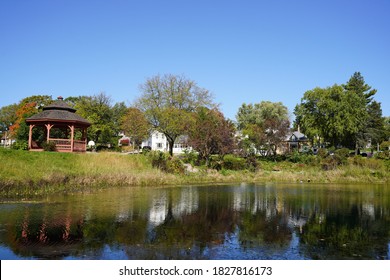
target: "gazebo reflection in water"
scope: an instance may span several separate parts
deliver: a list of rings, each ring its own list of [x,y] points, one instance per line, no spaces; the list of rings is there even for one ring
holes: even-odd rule
[[[49,105],[44,107],[43,111],[26,119],[26,122],[29,126],[29,150],[36,151],[43,151],[43,144],[51,142],[55,143],[56,150],[60,152],[85,152],[87,142],[86,137],[87,129],[91,124],[90,122],[75,113],[77,110],[69,106],[60,95],[56,101]]]

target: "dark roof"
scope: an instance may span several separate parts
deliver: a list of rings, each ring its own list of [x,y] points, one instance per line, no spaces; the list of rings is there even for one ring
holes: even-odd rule
[[[298,131],[296,131],[292,132],[292,133],[288,135],[286,140],[291,142],[308,141],[308,139],[305,135]]]
[[[71,107],[64,101],[63,101],[62,97],[58,97],[58,100],[57,100],[49,105],[48,105],[43,108],[44,112],[46,110],[63,110],[75,113],[76,111],[77,110]]]
[[[42,112],[36,114],[26,119],[26,122],[42,122],[49,121],[66,122],[79,124],[89,126],[91,125],[91,123],[77,114],[75,114],[76,110],[68,105],[65,101],[63,101],[62,97],[59,97],[58,100],[49,105],[44,107]]]

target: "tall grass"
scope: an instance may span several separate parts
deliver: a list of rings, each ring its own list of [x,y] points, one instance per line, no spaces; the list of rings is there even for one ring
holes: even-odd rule
[[[0,149],[0,160],[1,164],[0,173],[0,195],[17,195],[22,194],[35,195],[63,191],[89,190],[93,188],[98,188],[119,185],[145,185],[168,184],[174,179],[173,175],[166,174],[152,167],[147,157],[140,155],[125,155],[110,153],[92,153],[82,154],[66,153],[44,152],[34,152]]]
[[[0,197],[11,196],[32,196],[60,192],[92,191],[113,186],[153,186],[204,183],[255,182],[273,181],[278,182],[331,182],[335,183],[354,182],[369,183],[367,182],[386,183],[390,182],[390,172],[382,160],[372,159],[350,158],[346,163],[331,170],[323,170],[320,165],[312,161],[308,163],[296,163],[288,161],[273,162],[269,161],[259,161],[256,172],[245,170],[231,170],[223,169],[218,171],[200,167],[198,173],[190,173],[170,174],[152,166],[152,161],[150,157],[142,155],[126,155],[115,153],[86,153],[82,154],[49,152],[32,152],[17,150],[0,149]]]

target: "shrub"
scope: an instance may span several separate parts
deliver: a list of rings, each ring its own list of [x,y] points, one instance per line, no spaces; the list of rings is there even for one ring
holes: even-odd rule
[[[321,158],[326,158],[328,156],[328,152],[327,149],[323,148],[320,148],[318,151],[317,155]]]
[[[376,154],[376,158],[378,159],[385,160],[390,160],[390,151],[388,150],[386,151],[380,152]]]
[[[192,165],[196,165],[198,162],[198,153],[192,150],[184,150],[184,154],[182,155],[182,159],[184,163],[190,163]]]
[[[343,149],[339,149],[334,152],[334,160],[335,160],[337,165],[346,164],[347,162],[347,158],[349,157],[349,153],[350,155],[349,149],[345,148],[341,148]]]
[[[243,158],[237,157],[233,155],[225,155],[223,158],[223,163],[222,165],[224,169],[233,170],[242,170],[246,169],[246,160]]]
[[[160,151],[151,151],[147,154],[151,160],[152,166],[156,168],[158,168],[162,170],[165,169],[167,158],[168,160],[168,156],[167,154]]]
[[[50,142],[44,142],[43,141],[42,146],[44,150],[45,151],[56,151],[56,143],[52,141],[48,141]]]
[[[338,159],[334,156],[330,156],[323,158],[321,161],[321,166],[323,170],[332,170],[336,168],[339,163]]]
[[[220,170],[223,168],[223,160],[221,160],[220,156],[214,155],[210,157],[209,162],[209,167],[213,169]]]
[[[12,144],[11,147],[12,149],[19,150],[28,150],[28,141],[22,140],[18,140]]]
[[[248,170],[254,172],[258,170],[259,166],[259,164],[255,155],[249,155],[246,159],[246,166]]]
[[[168,173],[176,174],[180,174],[184,173],[185,169],[183,164],[181,160],[178,158],[169,156],[169,154],[161,152],[162,151],[151,151],[148,155],[151,160],[152,166],[161,170]]]
[[[185,170],[183,163],[179,158],[175,157],[169,157],[167,161],[166,162],[165,170],[162,170],[168,173],[177,174],[183,174]]]
[[[294,152],[289,154],[286,156],[286,160],[287,160],[294,163],[311,164],[316,164],[317,159],[318,158],[310,153],[299,153],[298,151],[294,151]]]
[[[390,141],[385,141],[380,144],[380,149],[383,151],[389,151],[390,149]]]

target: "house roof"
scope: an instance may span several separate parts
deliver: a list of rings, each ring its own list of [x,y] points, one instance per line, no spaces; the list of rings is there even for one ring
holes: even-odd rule
[[[308,141],[308,138],[302,133],[298,131],[295,131],[293,132],[287,136],[287,141],[297,142],[298,141]]]
[[[62,97],[58,97],[58,100],[49,105],[44,107],[42,112],[40,112],[26,119],[27,124],[28,123],[54,122],[64,122],[77,124],[85,126],[90,126],[91,124],[90,122],[75,113],[77,110],[71,107],[64,101]]]

